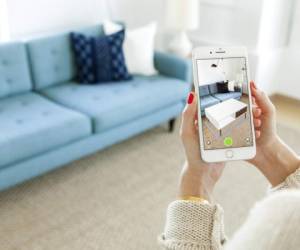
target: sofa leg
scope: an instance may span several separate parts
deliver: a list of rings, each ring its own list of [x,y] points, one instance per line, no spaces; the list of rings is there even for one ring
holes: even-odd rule
[[[169,119],[168,126],[169,126],[168,130],[169,132],[173,132],[174,131],[175,123],[176,119],[174,118],[170,120]]]

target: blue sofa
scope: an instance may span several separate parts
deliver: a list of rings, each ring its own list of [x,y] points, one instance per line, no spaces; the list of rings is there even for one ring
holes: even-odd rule
[[[205,113],[205,108],[207,108],[211,106],[229,99],[235,99],[239,100],[240,99],[242,95],[242,91],[236,91],[224,93],[218,93],[217,83],[213,83],[215,84],[204,85],[199,87],[199,92],[201,103],[201,115],[203,116]]]
[[[4,189],[34,177],[133,136],[166,121],[174,119],[181,111],[191,86],[191,66],[189,61],[171,55],[158,52],[155,53],[155,66],[159,74],[148,77],[136,74],[131,81],[102,83],[95,85],[87,85],[79,84],[74,80],[76,73],[68,32],[22,42],[0,44],[0,126],[1,130],[0,141],[0,190]],[[103,32],[100,24],[77,31],[92,35],[99,35]]]

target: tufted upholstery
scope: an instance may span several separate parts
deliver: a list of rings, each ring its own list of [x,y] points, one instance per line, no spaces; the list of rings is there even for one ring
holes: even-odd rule
[[[48,86],[57,84],[63,82],[69,81],[75,78],[75,67],[73,55],[71,47],[70,37],[69,32],[66,33],[52,36],[39,39],[32,40],[27,43],[29,54],[30,61],[32,68],[33,79],[34,85],[34,89],[41,89]],[[99,35],[103,32],[100,25],[96,25],[88,28],[77,30],[80,32],[89,35]]]
[[[133,80],[129,82],[104,83],[97,85],[81,85],[74,83],[67,83],[41,90],[41,93],[53,100],[65,106],[89,115],[93,121],[93,128],[96,133],[109,129],[135,119],[146,115],[182,101],[187,95],[189,91],[189,84],[177,79],[160,76],[145,77],[141,76],[135,76]]]
[[[57,149],[58,147],[88,136],[91,134],[91,123],[89,118],[81,114],[58,105],[37,94],[31,93],[22,94],[6,98],[0,100],[0,121],[0,169],[8,164],[14,163],[19,161],[53,149]]]
[[[19,93],[30,90],[32,87],[28,62],[25,47],[22,43],[8,43],[6,44],[1,44],[0,47],[0,97],[3,97]]]

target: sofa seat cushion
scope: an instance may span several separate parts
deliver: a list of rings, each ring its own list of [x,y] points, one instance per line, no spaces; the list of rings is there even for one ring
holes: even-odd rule
[[[41,90],[41,94],[65,106],[88,115],[92,118],[94,132],[97,133],[125,123],[134,119],[156,111],[169,105],[184,101],[190,89],[190,85],[180,80],[157,75],[152,77],[138,76],[134,76],[131,81],[127,81],[103,83],[95,85],[83,85],[72,82],[66,83]]]
[[[64,145],[90,135],[91,133],[91,121],[87,116],[61,106],[35,93],[28,93],[6,98],[0,100],[0,121],[0,168],[5,166],[33,156]]]
[[[214,96],[208,95],[206,96],[204,96],[200,97],[201,111],[203,113],[204,113],[204,109],[216,104],[220,102],[218,99],[213,97]]]
[[[241,92],[229,92],[227,93],[222,93],[214,94],[213,96],[221,101],[224,101],[232,98],[235,99],[240,99],[242,94]]]

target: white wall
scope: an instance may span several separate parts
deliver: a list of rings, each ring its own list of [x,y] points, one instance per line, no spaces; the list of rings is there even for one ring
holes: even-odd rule
[[[261,13],[262,1],[260,0],[201,0],[200,11],[200,26],[198,31],[193,32],[192,37],[196,40],[198,40],[212,44],[223,44],[228,45],[241,44],[252,48],[256,46],[258,35],[260,17]]]
[[[257,78],[258,83],[268,94],[279,93],[295,98],[300,99],[300,82],[299,84],[300,74],[299,68],[300,62],[300,4],[298,0],[265,0],[267,8],[264,12],[266,11],[267,20],[261,20],[269,23],[262,32],[259,50],[260,57]],[[277,9],[272,10],[268,5],[275,6]],[[278,22],[281,25],[277,25]]]
[[[6,0],[0,0],[0,41],[5,41],[9,39],[9,31],[8,20],[7,9]]]
[[[300,1],[298,0],[293,0],[295,1],[293,11],[293,18],[291,22],[291,35],[289,40],[290,44],[288,44],[292,47],[300,47]]]
[[[99,22],[109,15],[105,0],[25,0],[7,0],[8,14],[11,37],[12,39],[22,37],[33,36],[38,34],[52,32],[69,28],[74,27],[82,26]]]
[[[125,21],[128,27],[136,27],[145,24],[154,20],[158,22],[159,26],[159,29],[161,29],[163,24],[164,18],[164,12],[165,0],[107,0],[111,2],[110,3],[112,11],[112,15],[113,19],[117,19]]]
[[[198,78],[198,82],[199,86],[202,86],[218,82],[225,81],[230,81],[234,80],[237,84],[238,83],[242,84],[243,92],[247,93],[246,71],[241,70],[246,66],[244,58],[234,58],[230,59],[218,60],[213,59],[209,60],[197,60]],[[218,66],[215,68],[210,66],[214,63]]]

